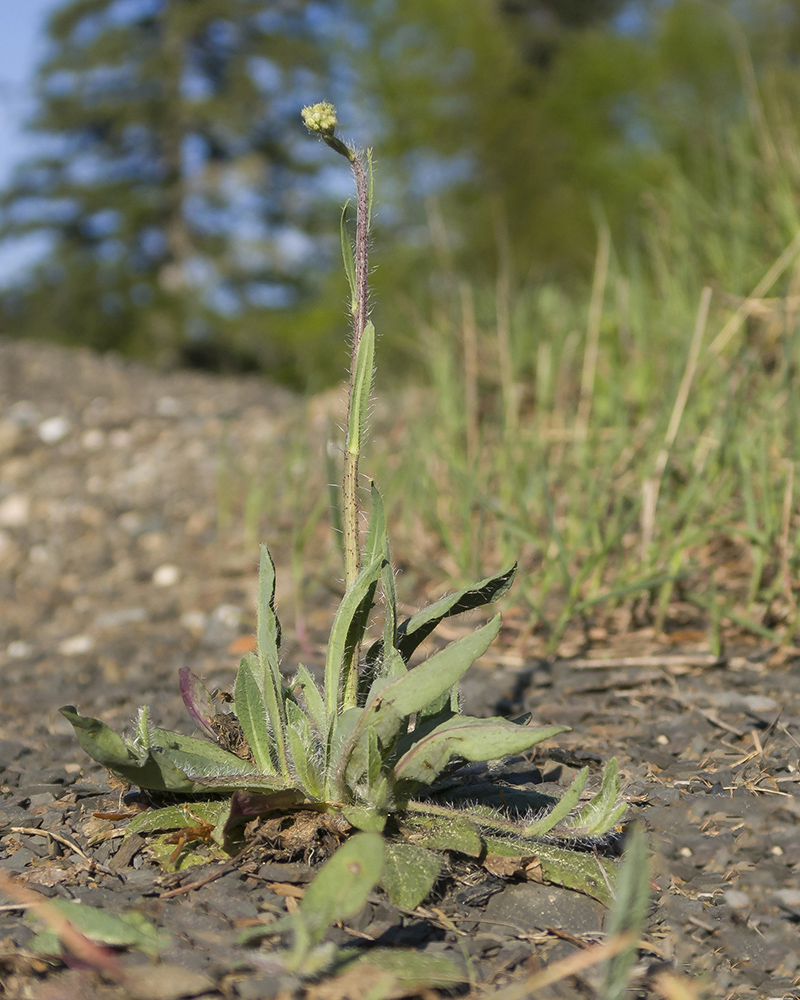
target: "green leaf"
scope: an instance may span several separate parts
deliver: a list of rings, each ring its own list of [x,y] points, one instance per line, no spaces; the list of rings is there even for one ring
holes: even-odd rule
[[[385,826],[386,820],[386,816],[367,806],[357,805],[344,807],[341,812],[345,819],[358,830],[369,832],[381,833]]]
[[[384,841],[378,833],[364,832],[355,835],[345,842],[323,866],[309,886],[300,904],[298,914],[308,931],[310,944],[319,944],[328,927],[338,920],[346,920],[360,911],[380,877],[384,859]]]
[[[291,753],[293,770],[301,785],[311,797],[319,797],[323,792],[321,777],[318,773],[315,763],[319,758],[319,746],[312,733],[309,721],[298,705],[292,701],[287,701],[286,707],[289,725],[287,732]]]
[[[339,772],[344,774],[351,754],[369,729],[374,730],[380,744],[385,748],[391,745],[406,724],[409,716],[423,708],[454,684],[493,641],[500,627],[500,616],[498,615],[486,625],[451,644],[428,660],[395,678],[380,678],[373,683],[368,704],[362,711],[349,743],[343,743],[338,766]]]
[[[286,724],[283,683],[279,663],[279,654],[281,634],[280,626],[275,610],[275,573],[274,564],[267,547],[262,544],[259,573],[257,620],[257,636],[259,673],[253,671],[262,695],[271,730],[272,742],[277,754],[278,768],[281,774],[288,777],[289,771],[284,736]]]
[[[257,642],[260,662],[265,674],[271,676],[274,684],[279,692],[282,687],[282,680],[279,667],[279,656],[281,637],[281,627],[275,611],[275,586],[276,580],[274,563],[267,547],[262,544],[260,548],[260,557],[257,614]]]
[[[254,772],[255,768],[251,763],[209,741],[166,730],[151,728],[149,736],[151,753],[163,752],[179,767],[190,776],[212,774],[236,774]]]
[[[626,802],[620,800],[621,791],[616,758],[612,758],[607,764],[604,772],[600,790],[569,823],[566,829],[572,830],[577,834],[602,835],[611,831],[627,810]]]
[[[234,702],[234,712],[240,722],[243,733],[250,747],[258,769],[262,774],[273,775],[277,772],[270,752],[275,746],[271,737],[267,719],[267,712],[261,688],[256,679],[255,672],[258,668],[258,659],[251,653],[242,659],[236,675]]]
[[[479,857],[483,849],[483,843],[477,824],[454,809],[451,817],[442,817],[440,809],[435,817],[404,817],[401,827],[402,833],[410,843],[433,850],[441,851],[446,850],[455,851],[469,857]],[[424,803],[419,804],[424,808]]]
[[[375,718],[369,718],[367,725],[376,724],[383,715],[390,713],[400,720],[421,710],[457,682],[469,668],[487,649],[498,633],[501,623],[500,615],[496,615],[491,621],[481,628],[452,643],[406,673],[376,690],[373,700],[367,707]]]
[[[582,892],[598,900],[609,906],[614,897],[614,885],[617,873],[614,862],[589,852],[573,850],[543,841],[532,845],[530,840],[519,838],[498,838],[483,836],[487,853],[513,857],[534,853],[541,866],[544,879],[549,882]]]
[[[485,606],[496,601],[508,591],[513,581],[516,571],[516,563],[507,570],[484,579],[472,586],[463,589],[443,598],[404,621],[399,627],[397,645],[406,663],[417,648],[431,633],[443,619]]]
[[[387,841],[385,847],[385,856],[383,870],[379,884],[384,888],[393,904],[404,909],[413,910],[425,899],[430,892],[440,872],[442,863],[440,857],[423,847],[396,841]]]
[[[344,267],[350,289],[351,301],[351,313],[355,314],[356,309],[357,297],[354,255],[351,241],[347,230],[346,213],[350,203],[349,199],[345,203],[342,210],[340,222],[340,234],[342,254]]]
[[[346,445],[348,451],[356,454],[360,452],[365,430],[372,384],[374,364],[375,328],[371,321],[366,322],[358,352],[350,404],[350,415],[348,423],[348,437]]]
[[[588,776],[588,766],[577,774],[568,788],[551,810],[539,819],[525,826],[522,832],[522,836],[540,836],[551,830],[569,814],[575,807],[579,800]]]
[[[152,790],[191,794],[204,791],[203,782],[191,779],[163,754],[155,754],[147,748],[141,749],[138,754],[104,723],[90,717],[81,716],[73,706],[63,706],[60,711],[73,727],[80,744],[86,753],[117,776],[132,784]]]
[[[413,951],[409,949],[383,948],[371,948],[368,952],[347,965],[347,971],[363,970],[365,975],[373,969],[383,972],[387,978],[374,981],[371,998],[409,996],[427,992],[426,988],[446,988],[455,986],[466,981],[468,977],[453,961],[445,956]],[[331,985],[335,988],[335,979]]]
[[[385,560],[381,573],[381,584],[385,602],[383,649],[394,649],[396,640],[396,595],[394,571],[391,564],[389,543],[387,531],[385,508],[382,496],[375,483],[371,482],[372,515],[370,521],[369,533],[374,535],[375,554],[382,550]],[[384,667],[386,662],[384,657]]]
[[[335,615],[328,643],[324,682],[324,696],[326,713],[329,719],[334,719],[339,709],[341,675],[348,638],[352,642],[351,629],[352,621],[358,613],[367,592],[374,587],[379,575],[383,556],[379,555],[363,568],[344,595]]]
[[[633,939],[629,946],[607,961],[604,970],[604,987],[602,993],[605,1000],[621,1000],[626,994],[630,971],[636,959],[638,946],[648,914],[650,893],[647,836],[642,826],[637,824],[626,842],[626,848],[616,881],[616,897],[604,928],[608,937],[632,931]]]
[[[316,683],[305,666],[301,664],[298,668],[297,681],[301,689],[308,715],[316,728],[319,735],[323,737],[328,733],[329,722],[322,697]]]
[[[397,780],[409,780],[430,785],[454,755],[472,762],[492,760],[524,751],[542,741],[565,731],[569,727],[557,726],[534,728],[515,725],[500,718],[480,719],[470,717],[456,716],[440,725],[421,739],[399,759],[393,770]]]
[[[175,830],[198,825],[201,821],[215,827],[222,817],[228,814],[231,804],[227,801],[201,801],[169,806],[158,809],[149,809],[134,817],[129,823],[125,834],[125,838],[137,833]]]
[[[47,906],[56,911],[84,936],[97,943],[118,947],[134,948],[155,957],[168,943],[169,936],[159,931],[140,913],[132,912],[113,915],[105,910],[75,902],[56,898],[47,901]],[[61,946],[54,931],[47,931],[36,936],[31,945],[38,954],[61,955]],[[34,909],[25,916],[26,921],[39,920]]]

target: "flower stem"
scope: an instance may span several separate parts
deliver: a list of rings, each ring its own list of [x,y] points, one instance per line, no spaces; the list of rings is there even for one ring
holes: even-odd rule
[[[364,425],[364,408],[354,404],[359,351],[367,322],[368,308],[368,255],[371,208],[371,159],[367,163],[363,154],[342,142],[334,133],[338,123],[335,108],[326,101],[303,109],[303,119],[308,129],[319,135],[328,146],[348,160],[353,170],[356,187],[356,232],[354,258],[348,271],[351,275],[351,300],[352,334],[346,439],[344,460],[342,515],[344,538],[345,584],[349,588],[358,576],[361,558],[358,491],[358,469]],[[347,256],[352,253],[348,240],[343,235],[343,247]]]

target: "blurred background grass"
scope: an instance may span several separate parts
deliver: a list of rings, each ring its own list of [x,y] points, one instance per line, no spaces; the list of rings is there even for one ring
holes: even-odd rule
[[[268,3],[262,0],[75,0],[54,4],[31,130],[35,153],[19,165],[0,200],[0,237],[30,263],[1,276],[2,333],[121,351],[163,367],[191,365],[226,371],[258,370],[311,395],[339,382],[346,364],[345,282],[337,259],[336,211],[350,193],[349,179],[303,131],[298,108],[324,98],[338,103],[343,133],[376,147],[374,318],[380,335],[375,440],[361,468],[377,479],[388,500],[397,559],[418,574],[466,582],[519,557],[522,616],[550,652],[577,626],[587,640],[645,623],[659,632],[695,630],[717,651],[730,627],[770,643],[791,643],[797,630],[797,398],[800,226],[800,2],[796,0],[596,0],[429,0]],[[325,512],[324,429],[313,420],[269,465],[226,453],[220,457],[220,522],[268,538],[270,509],[278,502],[296,511],[296,567]]]

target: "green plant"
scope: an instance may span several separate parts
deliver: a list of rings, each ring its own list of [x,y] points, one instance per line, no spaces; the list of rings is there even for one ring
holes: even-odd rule
[[[146,789],[200,799],[143,814],[130,830],[191,829],[199,818],[215,844],[231,851],[248,820],[272,814],[315,816],[340,838],[352,828],[384,836],[379,881],[396,904],[412,909],[427,896],[439,874],[444,850],[479,859],[488,854],[536,858],[545,878],[609,900],[614,867],[595,853],[577,849],[576,841],[598,843],[612,831],[624,812],[615,759],[607,765],[599,792],[581,804],[588,771],[580,772],[560,801],[501,787],[470,766],[519,754],[566,730],[564,726],[531,727],[527,716],[514,721],[469,717],[459,711],[458,683],[499,633],[500,616],[412,666],[411,657],[444,619],[490,605],[508,592],[516,567],[485,577],[399,623],[383,500],[374,483],[371,488],[371,513],[363,551],[359,534],[358,463],[365,431],[373,368],[375,329],[367,317],[367,250],[372,198],[371,162],[335,138],[334,108],[324,103],[303,111],[307,126],[352,163],[357,187],[356,241],[353,253],[342,215],[342,247],[351,289],[353,328],[349,408],[344,459],[342,515],[347,587],[331,627],[322,685],[301,664],[293,681],[285,685],[280,670],[281,629],[275,610],[275,569],[268,550],[261,549],[257,619],[257,651],[241,660],[230,713],[223,712],[202,683],[187,667],[180,672],[181,692],[188,711],[208,740],[154,728],[147,709],[142,707],[133,737],[126,739],[69,705],[62,709],[85,751],[120,778]],[[379,585],[383,595],[383,629],[361,655]]]

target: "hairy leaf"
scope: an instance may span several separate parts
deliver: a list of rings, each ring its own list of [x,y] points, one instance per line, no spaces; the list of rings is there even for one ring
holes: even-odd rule
[[[521,833],[524,837],[542,835],[551,830],[569,814],[575,807],[579,800],[588,776],[588,766],[577,774],[568,788],[551,810],[537,820],[525,826]]]
[[[363,568],[346,592],[336,612],[328,643],[324,682],[325,709],[329,719],[334,719],[339,709],[342,680],[341,676],[347,644],[352,641],[351,627],[354,617],[358,614],[367,593],[374,588],[380,572],[383,556],[379,555]]]
[[[299,915],[308,930],[311,942],[315,944],[321,940],[328,927],[338,920],[346,920],[360,911],[379,879],[384,861],[384,843],[379,833],[363,832],[355,835],[345,842],[323,866],[309,886],[300,904]]]
[[[464,588],[438,601],[407,619],[399,626],[397,646],[406,662],[417,648],[431,633],[443,619],[488,605],[503,596],[510,588],[516,572],[516,564],[507,570],[484,579],[470,587]]]
[[[261,688],[257,681],[255,672],[258,668],[258,659],[251,653],[242,659],[236,675],[234,703],[234,711],[241,725],[243,733],[251,750],[257,766],[262,774],[272,775],[276,773],[276,767],[270,752],[274,745],[267,722],[267,712]]]
[[[617,873],[615,863],[596,854],[574,850],[543,841],[535,843],[535,856],[540,863],[545,881],[579,891],[609,905],[614,897],[614,885]],[[484,836],[487,853],[510,857],[530,855],[534,849],[531,841],[521,838],[499,838]]]
[[[496,759],[515,753],[520,753],[541,742],[565,731],[569,727],[557,726],[535,728],[515,725],[500,718],[485,719],[457,716],[440,725],[417,742],[400,759],[394,767],[394,774],[398,780],[407,780],[430,784],[444,768],[454,755],[469,761],[483,761]]]
[[[586,805],[569,824],[568,829],[573,829],[579,834],[602,835],[612,830],[627,810],[627,804],[619,799],[621,792],[616,758],[612,758],[605,767],[600,790]]]
[[[393,904],[402,908],[414,910],[430,892],[440,872],[442,863],[441,858],[434,853],[422,847],[397,841],[387,841],[385,847],[385,859],[380,881],[380,885],[384,888]]]

